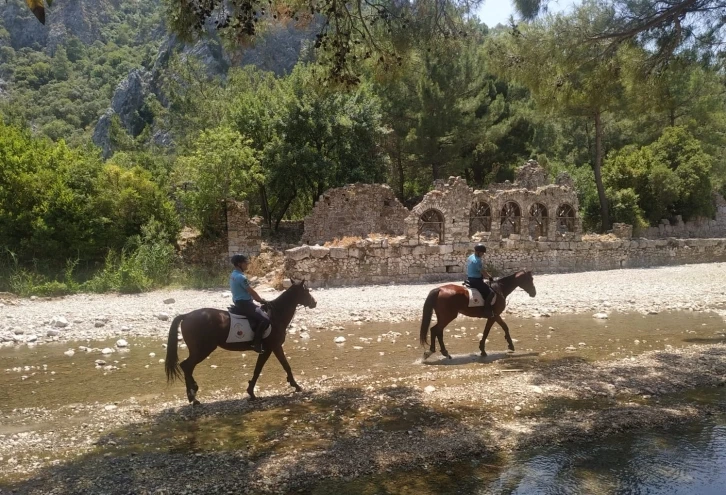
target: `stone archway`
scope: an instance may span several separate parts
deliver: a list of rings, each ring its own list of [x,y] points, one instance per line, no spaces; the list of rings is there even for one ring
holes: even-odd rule
[[[507,238],[513,234],[520,234],[521,230],[521,207],[514,201],[508,201],[501,210],[500,214],[501,234],[502,238]]]
[[[444,241],[444,236],[445,222],[444,215],[438,210],[432,208],[426,210],[419,216],[418,227],[418,235],[419,239],[423,238],[427,240],[437,239],[440,244]]]
[[[531,238],[536,240],[540,237],[547,237],[548,233],[548,225],[549,221],[547,208],[543,203],[536,203],[532,204],[529,210],[529,235]]]
[[[470,212],[469,229],[469,236],[482,232],[491,232],[492,215],[489,203],[482,201],[477,201],[472,207]]]
[[[571,205],[564,203],[558,207],[556,216],[557,220],[557,230],[561,233],[574,233],[576,230],[576,214],[575,210]]]

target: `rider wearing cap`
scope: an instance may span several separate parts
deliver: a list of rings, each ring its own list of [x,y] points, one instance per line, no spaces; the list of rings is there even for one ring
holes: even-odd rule
[[[248,257],[239,254],[232,256],[231,261],[235,269],[231,272],[230,279],[230,288],[235,308],[237,309],[239,314],[246,316],[249,320],[254,333],[253,350],[258,353],[262,353],[262,340],[265,329],[270,325],[270,320],[267,314],[258,306],[254,304],[253,300],[258,302],[263,305],[267,302],[259,296],[255,290],[251,287],[247,278],[244,273],[248,266]]]
[[[494,291],[484,281],[484,276],[488,279],[492,278],[490,274],[485,270],[483,262],[483,254],[486,253],[486,247],[482,244],[477,244],[473,254],[467,259],[466,268],[469,286],[479,291],[485,299],[485,307],[489,307],[494,296]]]

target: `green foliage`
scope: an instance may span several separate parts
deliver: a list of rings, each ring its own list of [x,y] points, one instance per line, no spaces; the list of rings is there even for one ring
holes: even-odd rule
[[[114,14],[105,22],[102,36],[103,41],[88,45],[71,35],[51,53],[26,47],[14,50],[9,46],[0,46],[0,79],[6,80],[10,90],[0,101],[0,112],[23,124],[32,123],[34,129],[56,141],[61,139],[76,144],[87,142],[93,127],[110,103],[110,98],[115,88],[131,69],[140,67],[152,59],[147,55],[157,51],[162,9],[158,2],[122,2],[113,8]],[[0,45],[6,30],[0,16]],[[10,18],[4,22],[13,22]]]
[[[19,254],[19,262],[54,260],[63,262],[67,259],[93,260],[102,258],[108,249],[121,249],[130,237],[141,233],[142,227],[154,217],[161,222],[167,233],[167,243],[173,241],[180,227],[172,204],[151,178],[151,174],[139,167],[123,168],[111,163],[103,165],[94,152],[81,149],[71,149],[62,141],[56,144],[42,138],[33,138],[27,131],[0,123],[0,231],[4,232],[2,243],[6,249]]]
[[[627,195],[620,200],[623,205],[630,204],[634,200],[649,223],[655,224],[664,218],[671,218],[680,213],[685,219],[700,215],[709,216],[713,213],[711,173],[712,158],[704,152],[701,145],[686,129],[679,127],[670,127],[665,129],[661,137],[650,145],[640,148],[633,146],[627,147],[610,155],[607,160],[605,170],[605,182],[612,197]]]
[[[213,229],[220,227],[218,219],[223,218],[222,199],[244,199],[264,178],[255,151],[251,146],[251,140],[244,139],[240,133],[228,127],[219,127],[201,133],[194,143],[191,152],[178,160],[176,174],[179,179],[194,182],[194,188],[183,195],[192,214],[190,221],[206,235],[221,234]]]

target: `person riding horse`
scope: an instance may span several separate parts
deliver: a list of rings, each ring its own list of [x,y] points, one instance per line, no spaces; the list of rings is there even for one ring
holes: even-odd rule
[[[249,281],[244,273],[248,267],[249,261],[246,256],[240,254],[232,256],[231,261],[235,268],[230,275],[230,288],[232,295],[235,312],[247,317],[254,333],[253,350],[258,353],[263,353],[262,342],[264,332],[270,324],[270,318],[260,307],[254,304],[253,300],[258,302],[262,305],[267,304],[250,285]]]
[[[490,307],[495,294],[489,285],[485,283],[484,278],[491,280],[491,276],[484,267],[483,262],[483,256],[486,252],[486,247],[482,244],[477,244],[473,253],[467,260],[466,267],[468,282],[470,287],[479,291],[485,300],[484,307]]]

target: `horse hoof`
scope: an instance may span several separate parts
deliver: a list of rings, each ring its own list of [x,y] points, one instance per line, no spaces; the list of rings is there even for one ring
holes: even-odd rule
[[[481,353],[482,358],[483,357],[487,357],[487,353],[483,351]]]
[[[443,353],[442,351],[442,355],[447,358],[450,359],[452,359],[451,355],[448,352],[444,351]]]
[[[196,406],[202,405],[201,404],[201,402],[199,401],[200,400],[194,399],[191,404],[193,407]]]
[[[298,386],[295,386],[295,393],[298,393],[303,391],[302,387]]]
[[[433,353],[433,351],[428,350],[424,352],[424,360],[429,358]]]
[[[512,353],[516,351],[515,350],[513,346],[511,346],[510,348],[509,346],[508,353]]]

